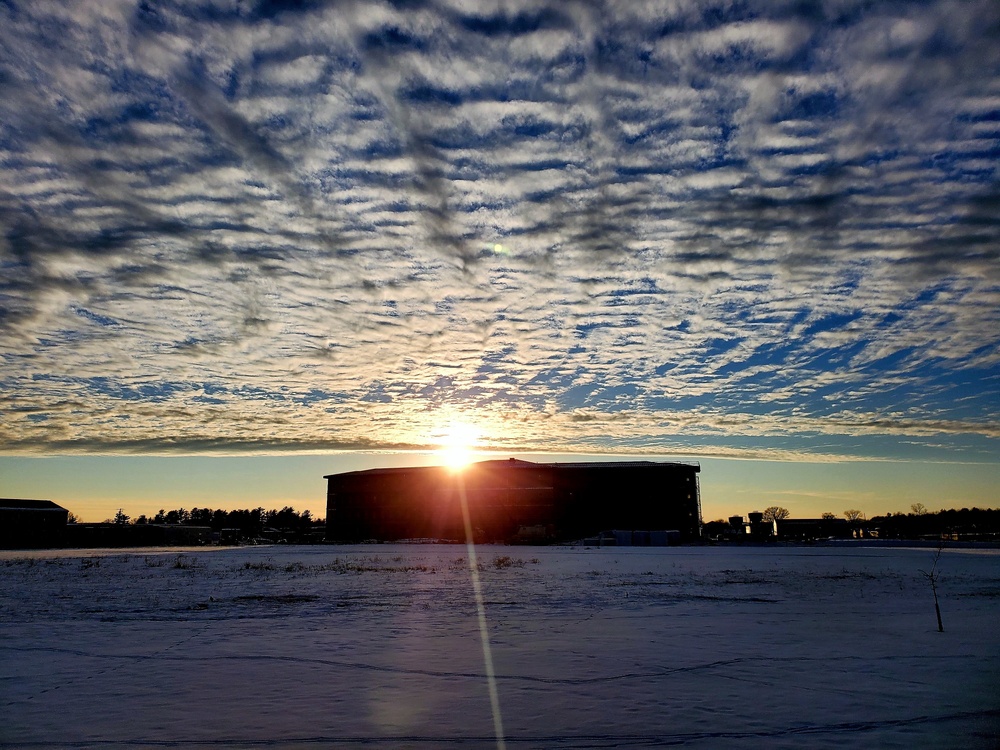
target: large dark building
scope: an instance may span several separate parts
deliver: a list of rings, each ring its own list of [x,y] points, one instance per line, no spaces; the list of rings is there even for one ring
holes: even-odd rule
[[[327,475],[327,540],[336,541],[423,539],[465,540],[465,530],[460,499],[464,491],[476,542],[547,541],[581,539],[606,530],[618,529],[679,532],[681,540],[694,540],[700,537],[701,515],[697,464],[653,462],[536,463],[512,459],[477,462],[457,471],[442,467],[387,468]]]

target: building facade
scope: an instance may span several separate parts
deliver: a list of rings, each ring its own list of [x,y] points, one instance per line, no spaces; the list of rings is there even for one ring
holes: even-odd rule
[[[581,539],[611,529],[678,531],[681,540],[692,541],[700,537],[701,515],[697,464],[656,462],[537,463],[512,459],[477,462],[457,471],[442,467],[422,467],[379,469],[327,475],[327,539],[331,541],[390,541],[408,539],[466,540],[461,499],[465,496],[474,539],[478,542],[544,542]]]
[[[51,501],[1,498],[0,503],[0,548],[48,547],[60,541],[66,529],[69,511]]]

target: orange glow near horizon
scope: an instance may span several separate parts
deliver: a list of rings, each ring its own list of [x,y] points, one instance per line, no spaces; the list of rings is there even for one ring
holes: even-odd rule
[[[444,464],[454,471],[460,470],[473,461],[475,448],[481,437],[481,433],[479,429],[467,423],[459,422],[451,422],[438,440],[440,447],[437,452]]]

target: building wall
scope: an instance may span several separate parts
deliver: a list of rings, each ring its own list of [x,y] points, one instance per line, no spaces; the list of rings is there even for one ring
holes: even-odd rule
[[[530,532],[530,538],[575,539],[613,528],[680,531],[683,539],[697,539],[701,531],[696,464],[639,463],[541,464],[514,460],[479,462],[457,473],[441,467],[422,467],[363,471],[328,475],[327,539],[349,541],[423,538],[465,540],[461,503],[462,492],[467,498],[470,521],[476,541],[509,541]]]
[[[4,499],[0,499],[0,548],[48,547],[59,540],[67,525],[68,511],[52,502],[43,500]]]

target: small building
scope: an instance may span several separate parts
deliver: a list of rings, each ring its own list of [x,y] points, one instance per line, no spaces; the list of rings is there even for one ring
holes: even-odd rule
[[[10,499],[0,499],[0,547],[11,548],[47,547],[60,543],[67,526],[69,511],[53,502],[48,500]]]
[[[759,540],[770,539],[776,535],[776,525],[774,519],[765,519],[764,514],[757,511],[748,513],[750,535],[752,539]]]

